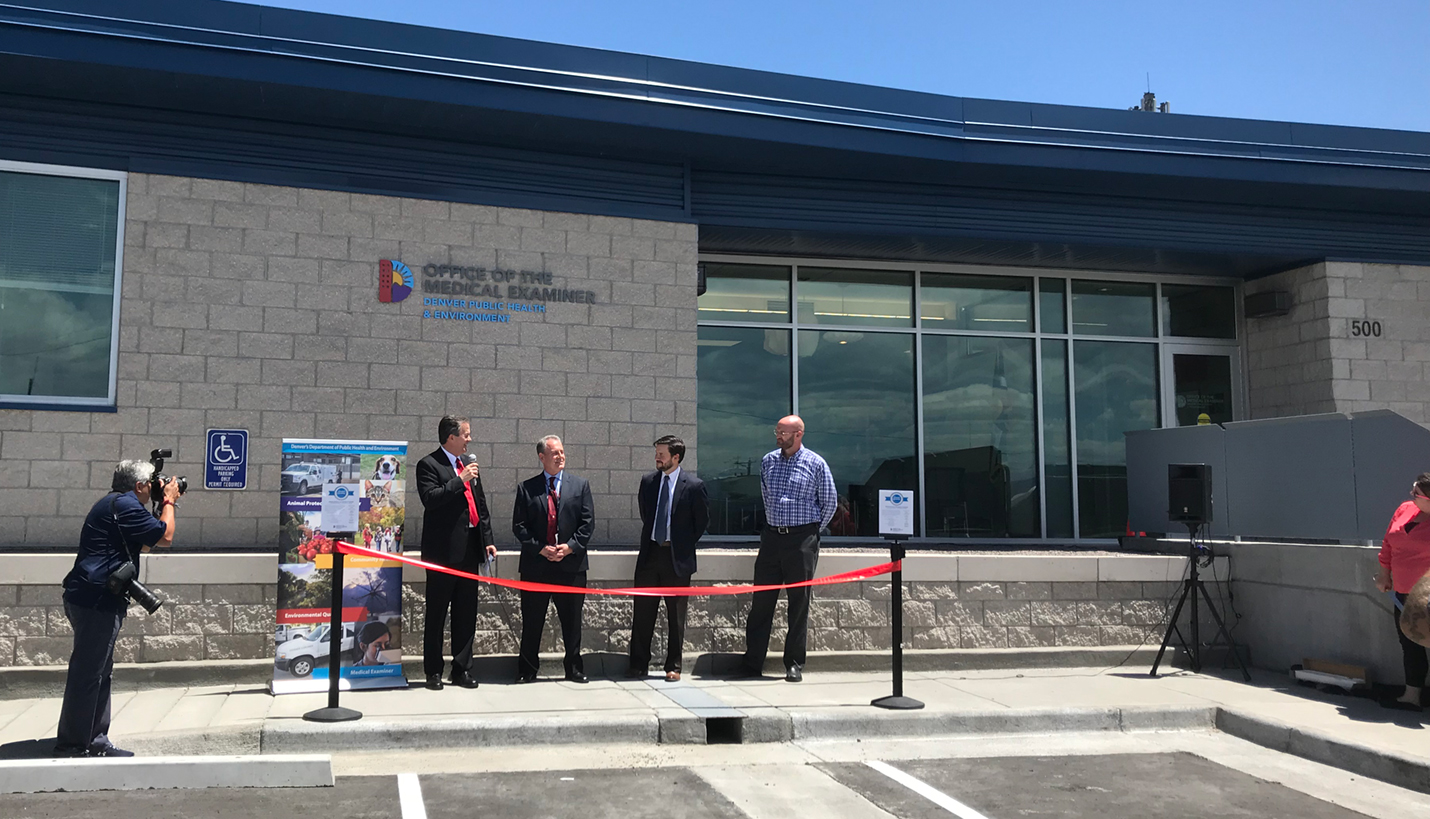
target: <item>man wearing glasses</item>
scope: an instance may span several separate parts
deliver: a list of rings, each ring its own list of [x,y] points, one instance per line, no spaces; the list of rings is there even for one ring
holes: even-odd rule
[[[837,493],[830,469],[822,457],[801,445],[805,427],[801,418],[793,415],[780,419],[775,428],[776,449],[763,457],[760,480],[767,524],[762,530],[752,581],[757,585],[774,585],[813,580],[819,553],[819,532],[829,524],[837,509]],[[769,643],[778,591],[755,592],[747,624],[747,650],[737,677],[761,677]],[[805,661],[811,588],[788,589],[788,629],[783,652],[786,681],[800,682]]]

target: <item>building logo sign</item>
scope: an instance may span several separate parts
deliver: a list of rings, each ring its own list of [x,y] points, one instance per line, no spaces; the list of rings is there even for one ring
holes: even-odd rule
[[[553,274],[543,271],[525,271],[430,263],[422,266],[422,292],[429,294],[422,298],[424,308],[423,317],[429,319],[509,323],[512,312],[545,313],[549,303],[596,304],[597,298],[595,291],[555,286]],[[416,289],[415,276],[408,266],[397,260],[379,260],[378,301],[385,303],[402,302]]]
[[[410,269],[402,261],[392,260],[379,260],[378,300],[383,303],[401,302],[409,296],[415,287],[414,277]]]

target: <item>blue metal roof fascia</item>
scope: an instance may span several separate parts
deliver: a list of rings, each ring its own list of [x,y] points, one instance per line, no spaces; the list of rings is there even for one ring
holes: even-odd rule
[[[281,126],[255,132],[264,123],[246,123],[251,130],[235,130],[217,116],[145,111],[148,117],[115,117],[114,106],[53,103],[43,110],[12,107],[10,98],[0,94],[0,155],[21,161],[60,162],[139,172],[203,177],[265,184],[317,187],[370,194],[441,199],[459,202],[688,222],[688,179],[683,166],[547,154],[542,152],[447,143],[410,136],[331,131],[316,127]]]
[[[899,185],[697,172],[692,183],[692,213],[702,225],[772,228],[812,232],[844,231],[885,234],[890,233],[1168,249],[1294,257],[1337,255],[1362,259],[1418,259],[1430,263],[1430,219],[1246,207],[1212,206],[1180,201],[966,189],[943,185]]]
[[[1430,170],[1430,137],[1408,133],[1196,117],[1161,117],[1132,112],[959,99],[576,48],[227,3],[196,2],[195,6],[229,13],[203,18],[211,25],[216,20],[239,32],[148,20],[122,19],[4,3],[0,9],[15,24],[250,53],[263,53],[299,59],[544,90],[854,128],[955,139],[1194,156],[1213,156],[1403,170]],[[428,52],[436,40],[448,48],[479,46],[511,56],[514,48],[537,53],[559,67],[524,65],[307,39],[336,31],[351,40],[399,42],[416,34]],[[870,106],[897,97],[902,105],[930,113],[890,110],[893,106],[861,107],[653,80],[652,75],[691,81],[707,75],[748,78],[742,85],[786,92],[819,90],[822,99],[840,90]],[[1344,138],[1354,147],[1295,144],[1299,134]],[[578,70],[594,62],[605,73]],[[57,4],[92,9],[93,2]],[[1000,122],[980,118],[996,113]]]

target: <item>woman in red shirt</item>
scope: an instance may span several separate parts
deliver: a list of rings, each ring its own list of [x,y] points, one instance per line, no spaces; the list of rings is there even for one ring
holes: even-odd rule
[[[1376,580],[1376,587],[1383,592],[1394,591],[1397,602],[1403,605],[1407,595],[1415,585],[1430,569],[1430,473],[1422,473],[1411,487],[1410,499],[1399,506],[1393,516],[1383,541],[1379,556],[1380,567]],[[1405,691],[1393,704],[1419,710],[1421,693],[1430,667],[1430,658],[1426,648],[1408,639],[1400,630],[1400,606],[1395,611],[1396,633],[1401,645],[1406,682]]]

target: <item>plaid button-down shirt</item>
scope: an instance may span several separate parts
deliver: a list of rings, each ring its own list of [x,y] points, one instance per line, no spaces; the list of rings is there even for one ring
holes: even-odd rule
[[[787,459],[777,448],[762,459],[761,486],[767,521],[770,526],[799,526],[818,522],[821,528],[827,527],[835,512],[837,504],[837,492],[829,467],[823,458],[803,446]]]

